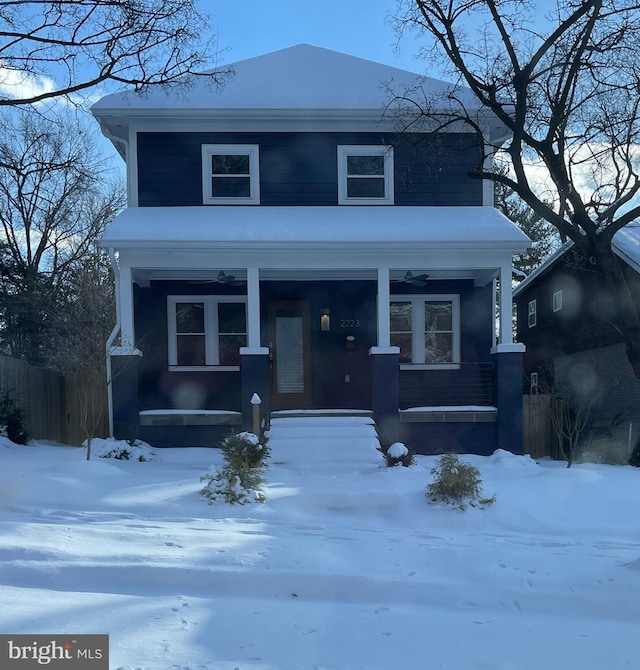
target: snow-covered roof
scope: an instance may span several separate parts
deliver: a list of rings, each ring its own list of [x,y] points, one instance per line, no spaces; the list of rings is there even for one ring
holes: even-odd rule
[[[106,229],[101,245],[119,251],[119,266],[133,268],[135,281],[142,285],[151,279],[179,279],[208,280],[224,267],[232,277],[245,276],[246,268],[259,268],[261,278],[287,280],[328,278],[346,280],[375,278],[378,267],[389,267],[391,279],[398,280],[408,271],[426,272],[434,279],[467,278],[484,287],[503,268],[511,266],[512,254],[527,249],[530,240],[496,209],[489,207],[399,207],[370,206],[338,207],[201,206],[168,208],[130,208],[121,213]]]
[[[121,144],[129,141],[129,126],[133,124],[136,130],[169,129],[217,131],[227,132],[233,130],[270,131],[288,129],[323,131],[342,129],[373,131],[382,128],[393,130],[398,128],[397,110],[415,115],[416,105],[402,100],[402,95],[442,115],[460,111],[460,105],[493,139],[505,137],[506,129],[496,116],[480,105],[470,89],[401,69],[308,44],[294,46],[230,64],[232,74],[218,87],[207,77],[186,77],[182,82],[166,86],[157,86],[139,93],[130,90],[107,95],[92,106],[92,112],[99,121],[104,132],[124,155]],[[468,130],[468,125],[447,126],[449,131]],[[423,129],[427,131],[430,122],[423,118]]]
[[[640,222],[634,221],[625,226],[615,234],[612,240],[612,250],[631,267],[640,273]],[[512,296],[516,297],[521,293],[538,277],[552,269],[555,265],[574,244],[570,239],[549,256],[525,279],[514,289]]]
[[[141,94],[130,90],[109,95],[96,102],[91,109],[99,117],[108,110],[149,110],[226,109],[349,109],[356,110],[384,108],[390,101],[388,86],[399,92],[418,86],[428,95],[442,95],[453,88],[451,84],[400,69],[331,50],[306,44],[294,46],[230,64],[233,74],[222,87],[216,87],[204,78],[194,78],[190,86],[177,91],[174,87],[155,87]],[[473,100],[469,91],[469,102]]]
[[[334,247],[344,245],[427,244],[432,248],[481,246],[519,251],[525,250],[530,244],[529,238],[494,207],[440,207],[328,206],[324,207],[300,206],[285,207],[253,206],[201,206],[197,207],[139,207],[126,209],[108,226],[102,239],[102,246],[118,248],[182,248],[210,246],[215,247],[246,245],[317,247]]]

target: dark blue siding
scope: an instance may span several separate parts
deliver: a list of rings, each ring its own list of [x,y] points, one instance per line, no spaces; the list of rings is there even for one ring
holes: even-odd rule
[[[484,455],[490,455],[499,447],[498,438],[497,423],[488,422],[486,423],[413,423],[401,425],[401,438],[403,442],[418,454],[432,455],[450,452]]]
[[[284,205],[337,205],[337,146],[355,144],[394,145],[395,205],[482,205],[482,185],[480,180],[470,177],[470,172],[479,166],[481,159],[480,147],[473,134],[331,133],[156,133],[144,132],[138,134],[138,182],[140,206],[196,206],[202,203],[201,145],[222,143],[259,144],[260,150],[261,204],[273,206]]]

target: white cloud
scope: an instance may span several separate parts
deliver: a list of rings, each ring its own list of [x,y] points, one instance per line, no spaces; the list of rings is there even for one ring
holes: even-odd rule
[[[50,77],[36,75],[14,68],[4,66],[0,62],[0,94],[13,99],[19,99],[30,98],[44,94],[55,90],[54,81]]]

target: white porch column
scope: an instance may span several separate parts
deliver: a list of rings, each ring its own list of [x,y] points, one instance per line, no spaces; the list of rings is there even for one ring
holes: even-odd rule
[[[511,265],[508,266],[501,266],[500,271],[500,298],[499,313],[500,323],[499,344],[513,344],[513,316],[512,279],[512,272]]]
[[[247,348],[259,348],[261,344],[260,319],[260,301],[259,278],[259,269],[254,267],[247,269],[247,321],[248,335]]]
[[[119,283],[118,287],[120,320],[121,346],[125,348],[134,348],[135,344],[134,323],[133,292],[133,286],[131,268],[127,266],[120,266],[118,278]]]
[[[389,268],[378,268],[377,313],[377,346],[385,348],[390,347],[390,277]]]

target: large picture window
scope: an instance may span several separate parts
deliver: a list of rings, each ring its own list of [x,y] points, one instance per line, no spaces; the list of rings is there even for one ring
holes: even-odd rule
[[[246,346],[246,299],[238,296],[168,296],[169,368],[199,368],[206,369],[212,367],[228,369],[238,369],[240,362],[239,348]]]
[[[393,178],[393,149],[387,146],[367,145],[339,145],[338,150],[338,204],[393,204],[394,199]]]
[[[203,145],[202,152],[203,204],[259,204],[259,156],[258,145],[226,145]]]
[[[422,365],[426,367],[459,365],[460,359],[459,297],[455,295],[416,295],[414,296],[393,296],[390,303],[391,345],[400,347],[400,364],[408,366]]]

